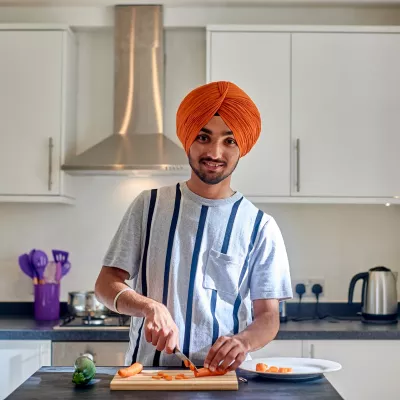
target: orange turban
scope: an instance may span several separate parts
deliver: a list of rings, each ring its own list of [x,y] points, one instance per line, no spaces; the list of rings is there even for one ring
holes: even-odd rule
[[[210,120],[217,112],[225,123],[233,133],[239,148],[241,157],[247,154],[258,140],[261,129],[261,121],[260,114],[255,104],[247,94],[235,84],[225,81],[219,81],[206,84],[196,88],[189,93],[183,100],[178,109],[176,118],[177,130],[177,135],[182,143],[187,154],[192,144],[201,130]]]

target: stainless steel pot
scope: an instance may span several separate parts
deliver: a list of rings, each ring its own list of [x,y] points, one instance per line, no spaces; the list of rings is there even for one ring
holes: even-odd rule
[[[88,316],[100,318],[108,316],[111,313],[109,309],[97,300],[94,291],[89,291],[85,292],[68,292],[68,309],[70,314],[74,316],[80,317],[84,317]]]

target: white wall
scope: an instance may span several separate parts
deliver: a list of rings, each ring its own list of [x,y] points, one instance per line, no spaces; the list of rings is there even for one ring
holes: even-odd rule
[[[131,200],[142,190],[175,182],[177,178],[159,179],[131,179],[120,177],[76,177],[77,203],[75,207],[56,205],[26,204],[0,204],[0,272],[4,278],[0,280],[0,301],[32,301],[32,288],[28,278],[21,274],[17,264],[18,255],[35,247],[50,252],[52,248],[60,248],[71,252],[72,270],[62,283],[62,300],[66,300],[68,291],[93,289],[103,256],[122,216]],[[293,278],[324,278],[326,283],[324,300],[335,301],[346,301],[349,281],[352,275],[377,265],[384,265],[400,272],[400,207],[340,205],[260,205],[264,210],[274,216],[281,227],[288,249]],[[78,150],[82,151],[111,133],[112,122],[113,68],[113,41],[111,31],[79,32]],[[177,29],[166,30],[166,50],[167,54],[166,79],[165,134],[179,144],[175,136],[175,112],[182,97],[192,88],[205,82],[205,32],[203,28]],[[332,23],[348,23],[349,15],[344,10],[335,13]],[[371,10],[366,10],[368,17],[367,23],[372,23]],[[288,20],[291,11],[287,9],[283,15]],[[378,12],[378,20],[382,23],[382,12]],[[314,9],[314,17],[319,13]]]

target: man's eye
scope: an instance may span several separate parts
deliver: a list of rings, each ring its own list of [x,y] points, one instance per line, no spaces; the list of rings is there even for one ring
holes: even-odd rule
[[[202,141],[206,141],[208,139],[206,135],[198,135],[197,138],[197,140]]]
[[[233,139],[227,139],[227,143],[230,145],[236,145],[236,141]]]

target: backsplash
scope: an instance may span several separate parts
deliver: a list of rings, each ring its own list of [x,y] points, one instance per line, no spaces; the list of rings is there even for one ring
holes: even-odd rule
[[[161,179],[114,177],[76,177],[76,186],[78,195],[76,206],[36,204],[0,204],[0,272],[3,278],[0,282],[0,301],[32,301],[32,286],[29,279],[19,269],[17,261],[18,255],[35,247],[50,253],[53,247],[70,251],[72,267],[70,272],[62,281],[61,300],[66,301],[68,291],[93,289],[104,254],[124,212],[135,196],[142,190],[175,183],[185,177],[170,177]],[[282,231],[288,251],[293,279],[306,278],[325,278],[325,293],[321,301],[346,301],[349,282],[353,275],[376,265],[383,265],[400,272],[400,207],[376,205],[294,205],[262,204],[261,208],[276,219]],[[355,296],[358,302],[360,290],[358,286]]]
[[[77,196],[76,206],[40,204],[0,204],[0,272],[4,278],[0,280],[0,301],[32,301],[32,286],[29,280],[19,269],[17,259],[20,254],[34,247],[44,250],[50,254],[52,248],[64,249],[71,252],[72,271],[62,281],[61,300],[66,301],[68,291],[93,289],[103,256],[128,205],[141,190],[176,183],[176,176],[161,179],[117,177],[74,177]],[[349,282],[353,275],[377,265],[384,265],[400,273],[400,206],[361,205],[264,204],[259,207],[274,216],[282,230],[290,259],[292,278],[323,278],[325,282],[324,295],[320,301],[346,301]],[[113,77],[112,32],[82,32],[78,34],[79,46],[79,76],[77,140],[79,152],[112,133],[112,93]],[[175,133],[175,113],[181,99],[192,88],[205,82],[205,29],[175,29],[166,31],[166,53],[165,134],[177,143]],[[360,297],[360,283],[355,293],[357,302]]]

